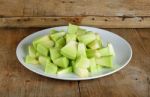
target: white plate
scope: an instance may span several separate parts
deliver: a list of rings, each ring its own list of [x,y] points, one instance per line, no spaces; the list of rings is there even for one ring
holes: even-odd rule
[[[114,60],[114,67],[111,69],[104,69],[99,72],[95,74],[90,75],[90,76],[85,78],[81,78],[77,76],[74,74],[66,74],[62,75],[48,74],[50,75],[45,74],[43,70],[37,65],[27,64],[24,61],[24,59],[27,54],[27,47],[30,43],[31,45],[32,40],[38,37],[45,35],[49,33],[51,29],[62,30],[66,31],[67,30],[67,26],[59,26],[61,27],[56,27],[43,30],[36,32],[35,33],[28,36],[21,41],[18,46],[16,52],[18,60],[22,63],[21,64],[30,70],[40,75],[45,76],[51,78],[59,79],[64,80],[84,80],[93,79],[109,75],[118,71],[124,67],[128,64],[132,56],[132,51],[131,47],[128,42],[119,36],[111,32],[104,30],[92,27],[83,26],[79,26],[89,31],[95,32],[99,34],[100,34],[101,37],[103,41],[103,43],[105,46],[107,42],[111,42],[112,43],[115,50],[116,56],[116,58]]]

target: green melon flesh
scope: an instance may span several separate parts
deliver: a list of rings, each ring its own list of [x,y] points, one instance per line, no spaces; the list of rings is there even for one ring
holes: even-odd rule
[[[62,37],[55,42],[55,47],[61,48],[66,44],[66,40]]]
[[[77,52],[77,46],[75,41],[71,41],[65,45],[61,50],[61,54],[66,57],[73,60],[76,58]]]
[[[79,27],[77,25],[69,24],[68,29],[68,33],[76,33]]]
[[[25,63],[28,64],[36,64],[34,65],[39,64],[38,60],[35,60],[37,59],[28,55],[25,57]]]
[[[80,36],[78,36],[79,43],[80,42],[81,42],[85,44],[86,45],[95,40],[96,39],[96,35],[93,33],[86,33],[88,34],[84,34]]]
[[[88,58],[97,57],[101,57],[101,55],[98,50],[91,49],[87,49],[86,52]]]
[[[66,36],[66,41],[67,43],[71,41],[76,41],[76,36],[77,38],[76,34],[72,33],[67,33]]]
[[[50,57],[40,56],[38,58],[39,63],[45,68],[45,66],[46,64],[50,63],[51,60]]]
[[[97,49],[101,48],[101,46],[98,41],[99,40],[95,40],[93,41],[87,45],[90,49]]]
[[[90,58],[92,59],[88,59],[90,60],[90,65],[89,70],[92,74],[93,73],[97,72],[97,67],[96,63],[95,58]]]
[[[67,68],[69,64],[69,60],[65,57],[60,57],[54,60],[54,64],[55,64],[60,67],[63,68]]]
[[[48,74],[56,74],[58,69],[57,65],[56,65],[52,63],[48,63],[47,65],[46,63],[45,69],[45,73]]]
[[[82,56],[87,57],[86,54],[86,46],[82,43],[78,43],[78,44],[77,57],[78,57]]]
[[[96,64],[106,67],[111,68],[113,65],[113,56],[104,56],[106,57],[96,58]]]
[[[72,66],[68,67],[67,68],[58,70],[57,74],[63,74],[72,73]]]
[[[60,32],[56,33],[50,34],[51,39],[56,42],[57,40],[65,35],[65,32]]]
[[[34,57],[36,57],[36,51],[32,45],[28,46],[28,48],[29,56]]]
[[[61,57],[60,50],[59,48],[50,48],[50,56],[52,60],[53,61],[58,58]]]
[[[48,49],[42,44],[37,44],[37,52],[44,56],[48,56]]]
[[[89,75],[89,71],[85,68],[75,68],[74,72],[76,72],[74,73],[78,75],[78,76],[83,78],[84,77],[88,77]]]

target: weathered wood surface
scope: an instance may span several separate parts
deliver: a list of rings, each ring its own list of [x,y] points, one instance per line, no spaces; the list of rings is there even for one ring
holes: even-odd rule
[[[82,16],[78,17],[14,17],[0,18],[0,27],[22,27],[26,28],[33,27],[46,27],[55,26],[68,25],[68,23],[71,23],[81,25],[94,26],[102,28],[150,28],[150,17],[125,17],[127,16],[121,17],[107,17],[89,16]]]
[[[69,22],[77,24],[84,25],[95,26],[103,28],[149,28],[150,26],[150,0],[41,0],[0,0],[0,27],[47,27],[52,26],[65,25],[69,23]]]
[[[3,97],[150,97],[150,42],[150,29],[107,29],[125,38],[131,45],[133,49],[133,57],[130,63],[124,68],[118,72],[111,75],[93,80],[85,81],[64,81],[56,80],[40,76],[28,70],[19,63],[16,57],[16,47],[18,44],[22,39],[35,31],[42,29],[43,28],[39,28],[22,29],[1,28],[0,31],[0,86],[0,96]]]

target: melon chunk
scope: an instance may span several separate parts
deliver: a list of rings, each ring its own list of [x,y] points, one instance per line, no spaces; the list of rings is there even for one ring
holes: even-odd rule
[[[48,63],[47,65],[46,63],[45,69],[45,73],[48,74],[56,74],[58,69],[57,65],[56,65],[52,63]]]
[[[36,49],[31,45],[29,46],[28,47],[29,56],[34,57],[36,57]]]
[[[101,55],[98,50],[91,49],[87,49],[86,52],[88,58],[97,57],[101,57]]]
[[[76,33],[79,27],[77,25],[69,24],[68,29],[68,33]]]
[[[76,34],[72,33],[68,33],[67,35],[66,33],[66,41],[67,43],[71,41],[76,41],[76,36],[77,38]]]
[[[99,41],[97,40],[95,40],[93,41],[87,45],[90,49],[98,49],[102,47],[99,43]]]
[[[87,57],[86,54],[86,46],[82,43],[78,43],[77,56],[78,57],[82,56]]]
[[[92,74],[93,73],[97,72],[97,67],[96,63],[95,58],[90,58],[92,59],[88,59],[90,60],[90,65],[89,70]]]
[[[65,32],[60,32],[56,33],[50,34],[50,36],[53,41],[57,41],[57,40],[65,35]]]
[[[58,58],[61,57],[60,50],[59,48],[50,48],[50,56],[52,60],[53,61]]]
[[[76,72],[74,73],[78,75],[78,76],[83,78],[84,77],[88,77],[89,76],[89,72],[88,69],[84,68],[75,68],[74,72]]]
[[[72,73],[72,66],[68,67],[67,68],[58,70],[57,74],[63,74]]]
[[[41,55],[45,56],[48,56],[48,49],[42,44],[37,44],[37,53],[38,51]]]
[[[36,64],[34,65],[39,64],[38,60],[35,60],[37,59],[28,55],[25,57],[25,63],[28,64]]]
[[[54,60],[54,64],[55,64],[60,67],[63,68],[67,68],[69,64],[69,60],[65,57],[60,57]]]
[[[75,41],[71,41],[65,45],[61,50],[61,54],[66,57],[73,60],[76,58],[77,52],[77,46]]]
[[[46,64],[50,63],[51,60],[50,57],[40,56],[38,58],[39,63],[45,68],[45,66]]]
[[[78,36],[79,43],[80,42],[81,42],[85,44],[86,45],[95,40],[96,39],[96,35],[93,33],[87,33],[85,34],[84,34],[80,36]]]
[[[66,43],[65,39],[62,37],[55,42],[55,47],[62,48]]]
[[[113,56],[104,56],[106,57],[96,58],[96,64],[106,67],[111,68],[113,64]]]

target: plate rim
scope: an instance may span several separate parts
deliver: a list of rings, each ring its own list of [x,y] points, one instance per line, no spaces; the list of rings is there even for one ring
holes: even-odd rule
[[[133,55],[132,47],[131,46],[129,42],[122,37],[117,34],[116,34],[111,31],[106,30],[99,28],[87,26],[80,26],[78,27],[88,28],[86,29],[92,28],[103,31],[109,33],[110,33],[118,37],[122,40],[124,41],[124,42],[128,47],[130,52],[130,56],[126,62],[120,67],[110,72],[100,75],[92,76],[84,78],[79,78],[81,77],[76,78],[72,78],[66,77],[64,78],[56,76],[58,75],[52,76],[50,76],[44,73],[40,73],[35,70],[32,69],[27,66],[20,60],[18,50],[19,52],[19,48],[23,41],[28,37],[32,35],[34,35],[41,32],[41,31],[53,29],[60,28],[68,27],[66,26],[56,26],[58,27],[53,27],[44,29],[37,31],[34,32],[28,35],[21,40],[17,46],[16,50],[16,54],[17,58],[22,65],[29,70],[39,75],[50,78],[62,80],[75,81],[84,80],[88,80],[95,79],[103,77],[114,74],[115,72],[119,71],[125,67],[130,61]]]

